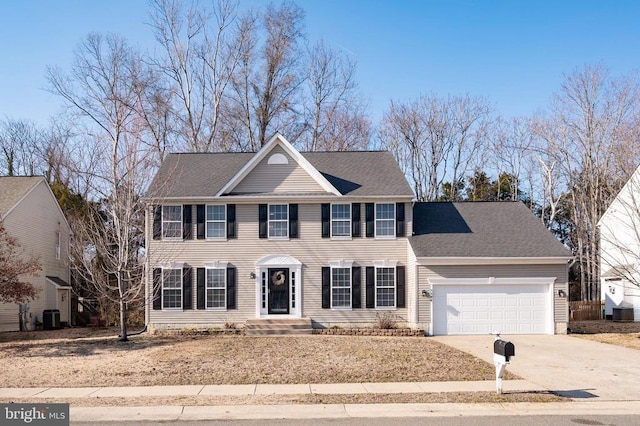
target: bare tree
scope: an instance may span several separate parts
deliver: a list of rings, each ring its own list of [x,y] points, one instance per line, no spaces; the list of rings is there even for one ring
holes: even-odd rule
[[[10,176],[31,176],[43,173],[44,166],[43,161],[40,155],[45,138],[43,134],[43,130],[34,123],[28,120],[20,119],[7,119],[0,121],[0,145],[2,152],[2,157],[0,163],[4,169],[1,173]]]
[[[630,123],[637,117],[638,84],[633,77],[612,78],[602,64],[593,66],[587,66],[568,75],[554,101],[551,114],[543,124],[537,126],[537,135],[545,141],[550,158],[555,158],[568,184],[575,232],[573,249],[580,267],[581,291],[583,300],[600,300],[599,271],[599,240],[597,222],[614,195],[628,176],[629,172],[620,168],[613,153],[620,147],[631,143],[629,136]]]
[[[371,136],[371,126],[365,112],[365,106],[357,90],[357,83],[355,77],[356,65],[354,61],[332,49],[321,40],[312,47],[308,54],[309,60],[306,82],[307,95],[305,99],[308,104],[305,110],[306,131],[304,138],[305,149],[309,151],[328,150],[336,151],[345,150],[362,149],[367,147]]]
[[[141,58],[121,37],[90,34],[76,51],[74,64],[69,75],[53,68],[48,71],[49,90],[63,98],[77,121],[91,138],[91,148],[100,156],[92,171],[86,171],[92,175],[91,201],[87,206],[88,213],[86,221],[75,224],[75,265],[78,272],[84,275],[99,293],[120,305],[120,340],[127,340],[126,312],[128,303],[139,297],[143,289],[144,263],[141,258],[144,216],[139,198],[145,189],[153,169],[147,162],[150,156],[140,137],[143,127],[135,107],[138,100],[136,89],[143,74]]]
[[[229,0],[221,0],[211,3],[211,11],[200,5],[173,0],[154,0],[151,19],[157,40],[164,52],[164,58],[154,61],[155,65],[169,81],[165,88],[158,82],[150,87],[151,91],[141,106],[151,106],[152,110],[144,110],[147,123],[154,130],[153,135],[160,152],[170,125],[175,125],[177,135],[189,143],[189,151],[202,152],[227,150],[228,139],[224,134],[222,120],[228,113],[228,92],[234,75],[241,59],[241,53],[250,29],[237,22],[237,6]]]
[[[443,183],[447,180],[452,181],[450,199],[459,200],[458,184],[468,172],[474,169],[474,162],[480,157],[486,137],[487,127],[491,117],[491,109],[485,99],[466,96],[440,98],[433,96],[421,96],[418,100],[405,104],[392,101],[389,110],[384,116],[381,126],[380,135],[412,181],[417,198],[423,201],[437,200],[441,192]]]
[[[288,135],[288,138],[293,144],[301,132],[302,126],[298,123],[300,114],[294,107],[299,103],[297,98],[302,83],[301,60],[303,56],[300,45],[303,38],[304,13],[298,6],[287,2],[275,7],[272,3],[257,16],[252,13],[247,14],[241,22],[242,34],[244,34],[243,43],[235,42],[241,48],[240,63],[233,81],[234,95],[232,118],[239,124],[232,123],[228,126],[236,131],[239,127],[242,133],[236,133],[237,143],[241,150],[255,151],[267,142],[271,135],[277,131]],[[260,47],[261,31],[263,31],[263,43]]]

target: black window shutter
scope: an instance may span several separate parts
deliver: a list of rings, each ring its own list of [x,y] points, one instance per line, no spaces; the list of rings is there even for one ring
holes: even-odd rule
[[[289,204],[289,238],[298,238],[298,204]]]
[[[228,267],[226,273],[227,271],[227,309],[236,309],[236,287],[237,289],[236,282],[236,267]]]
[[[361,232],[360,209],[360,205],[359,203],[355,203],[353,204],[352,205],[352,237],[359,237],[361,236]]]
[[[153,268],[153,292],[152,290],[153,297],[153,310],[160,310],[162,307],[162,300],[161,296],[162,284],[162,268]]]
[[[374,203],[366,203],[365,206],[366,233],[366,238],[370,238],[375,236],[375,220],[374,216],[375,214],[374,207],[375,209]]]
[[[206,271],[205,268],[197,268],[196,273],[197,271],[197,286],[196,284],[197,290],[197,309],[201,310],[206,308],[205,301],[205,275]]]
[[[396,237],[403,237],[406,235],[405,230],[405,207],[404,203],[396,203]]]
[[[188,240],[193,239],[192,220],[192,205],[183,205],[183,239]]]
[[[193,300],[192,293],[192,268],[186,266],[183,270],[183,305],[183,309],[192,309],[192,298]]]
[[[356,309],[361,308],[361,267],[352,267],[352,308]]]
[[[321,229],[322,234],[322,238],[330,238],[330,204],[324,203],[321,206],[321,215],[322,231]]]
[[[205,216],[205,205],[196,205],[197,227],[197,239],[205,239],[206,235]]]
[[[159,205],[154,207],[153,222],[153,240],[160,240],[162,237],[162,206]]]
[[[397,308],[405,308],[405,266],[397,266],[396,269],[396,298],[397,296],[396,305]]]
[[[331,290],[330,279],[331,272],[330,267],[322,267],[322,309],[330,309]]]
[[[267,238],[267,204],[259,204],[259,238]]]
[[[366,308],[375,308],[375,267],[366,267]]]
[[[236,238],[236,204],[227,204],[227,239]]]

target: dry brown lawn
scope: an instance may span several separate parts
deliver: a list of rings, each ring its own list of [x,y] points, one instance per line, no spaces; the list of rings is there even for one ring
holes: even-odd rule
[[[474,380],[494,380],[494,366],[427,338],[411,337],[316,336],[282,337],[143,335],[132,337],[130,342],[117,342],[115,329],[75,329],[19,333],[0,333],[0,362],[3,366],[0,387],[60,387],[280,383],[399,382],[413,381]],[[44,403],[62,402],[77,406],[237,405],[246,404],[333,404],[416,403],[543,402],[564,400],[549,392],[510,392],[500,395],[490,392],[454,392],[444,393],[305,395],[189,396],[166,397],[37,399]],[[33,402],[33,400],[10,398],[0,402]],[[517,378],[507,373],[507,379]]]
[[[586,339],[625,347],[640,350],[640,322],[617,322],[601,320],[602,321],[578,321],[569,323],[569,327],[574,335]]]
[[[116,331],[112,329],[76,329],[22,333],[0,333],[0,362],[3,366],[0,387],[53,387],[180,385],[201,384],[259,384],[439,381],[494,380],[494,367],[490,364],[427,338],[413,337],[314,336],[280,337],[145,335],[131,337],[130,342],[119,342],[115,337]]]

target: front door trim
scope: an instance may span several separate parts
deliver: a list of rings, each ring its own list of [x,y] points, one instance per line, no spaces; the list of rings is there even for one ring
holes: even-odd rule
[[[256,298],[256,318],[302,318],[302,263],[292,256],[284,255],[269,255],[256,262],[255,280]],[[269,270],[273,270],[279,268],[288,271],[287,283],[289,283],[288,296],[288,313],[269,313]]]

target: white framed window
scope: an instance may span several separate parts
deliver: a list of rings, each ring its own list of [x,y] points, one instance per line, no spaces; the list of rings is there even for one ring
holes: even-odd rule
[[[226,205],[206,205],[206,239],[222,239],[226,238]]]
[[[227,298],[226,268],[206,268],[206,283],[205,287],[206,297],[206,309],[215,310],[225,310]]]
[[[331,237],[351,237],[351,204],[331,204]]]
[[[162,237],[165,239],[182,239],[182,205],[162,205]]]
[[[376,267],[375,272],[375,308],[391,309],[396,307],[396,272],[395,267]]]
[[[268,234],[269,238],[281,238],[283,239],[288,238],[288,231],[289,225],[288,216],[289,206],[286,204],[270,204],[268,207]]]
[[[350,267],[331,267],[331,309],[351,309],[352,297],[352,287],[351,282],[352,272]]]
[[[57,231],[56,234],[55,256],[56,261],[61,259],[61,235],[60,231]]]
[[[387,203],[383,204],[375,204],[375,237],[395,237],[395,204],[391,203]]]
[[[162,308],[166,310],[177,310],[182,309],[182,269],[168,269],[162,268]]]

